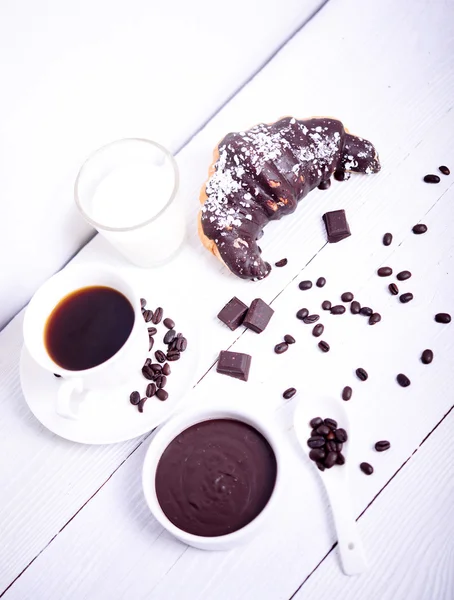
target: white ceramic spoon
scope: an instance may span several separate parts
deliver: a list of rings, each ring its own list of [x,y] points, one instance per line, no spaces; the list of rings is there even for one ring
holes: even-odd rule
[[[347,414],[340,401],[327,397],[315,397],[311,399],[305,398],[300,400],[294,414],[294,427],[297,438],[308,459],[319,474],[325,486],[332,509],[338,540],[338,546],[344,575],[357,575],[368,569],[357,525],[353,515],[348,483],[348,453],[350,441],[345,442],[342,452],[346,459],[346,464],[341,466],[337,465],[322,472],[313,461],[309,459],[310,449],[307,445],[311,430],[309,422],[313,417],[330,418],[335,419],[340,427],[344,428],[350,436],[351,431]]]

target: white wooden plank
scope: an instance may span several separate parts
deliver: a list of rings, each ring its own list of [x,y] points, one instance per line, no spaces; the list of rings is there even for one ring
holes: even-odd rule
[[[323,0],[267,0],[233,0],[228,6],[214,10],[209,0],[173,3],[139,0],[124,2],[101,0],[68,1],[62,6],[58,0],[36,3],[31,0],[5,1],[0,6],[0,78],[4,92],[0,96],[0,194],[3,200],[0,227],[0,286],[3,292],[0,314],[0,328],[26,303],[39,285],[65,263],[93,232],[77,213],[73,200],[73,185],[79,166],[94,149],[117,138],[139,136],[157,140],[175,151],[199,128],[320,5]]]
[[[409,227],[436,204],[430,214],[435,220],[429,224],[436,236],[417,239],[419,245],[429,240],[429,256],[423,262],[419,283],[413,288],[422,300],[406,307],[398,307],[399,315],[411,315],[419,322],[420,314],[428,315],[439,302],[447,311],[446,301],[453,302],[448,288],[439,289],[435,298],[425,298],[421,278],[440,273],[442,269],[451,268],[452,248],[448,234],[453,215],[448,194],[450,179],[432,188],[421,183],[420,177],[428,169],[427,162],[433,158],[436,163],[453,161],[453,148],[449,133],[452,123],[450,109],[452,82],[446,75],[446,65],[441,58],[436,43],[427,33],[423,38],[426,45],[420,59],[418,78],[408,75],[408,87],[401,87],[399,103],[396,95],[389,104],[384,86],[377,104],[370,105],[365,102],[368,92],[359,90],[355,100],[357,131],[376,141],[375,137],[366,131],[373,123],[385,166],[384,172],[375,178],[354,180],[334,187],[324,195],[314,192],[287,225],[283,237],[283,223],[277,224],[267,234],[263,241],[264,250],[278,260],[284,253],[291,258],[288,268],[274,271],[271,277],[259,284],[251,285],[228,276],[201,248],[194,236],[190,239],[185,251],[171,267],[160,270],[159,275],[175,285],[175,273],[178,268],[178,282],[182,289],[199,291],[193,298],[184,295],[189,308],[192,302],[203,300],[205,317],[202,341],[204,364],[208,365],[219,349],[229,344],[237,336],[222,328],[214,318],[221,304],[235,293],[247,301],[258,295],[271,300],[323,245],[323,235],[319,221],[321,213],[331,208],[346,206],[355,236],[338,246],[324,248],[305,273],[326,275],[330,282],[324,292],[342,293],[341,282],[362,295],[361,300],[371,297],[374,301],[382,291],[375,288],[379,281],[370,275],[375,268],[392,257],[394,252],[406,248],[408,254],[396,255],[404,268],[408,265],[407,261],[410,257],[414,266],[415,236],[408,235]],[[202,587],[210,597],[247,596],[248,590],[255,589],[265,597],[280,597],[283,584],[293,590],[317,563],[335,538],[326,517],[326,504],[314,479],[308,473],[295,483],[283,513],[276,522],[276,528],[266,534],[268,538],[229,555],[206,555],[190,550],[172,567],[179,554],[172,551],[174,542],[161,535],[163,546],[155,545],[150,561],[159,563],[158,574],[172,568],[155,592],[158,598],[168,591],[182,592],[181,581],[195,598]],[[194,220],[196,191],[205,174],[212,142],[240,121],[262,110],[265,102],[269,112],[275,111],[276,115],[287,112],[280,98],[265,95],[271,81],[281,89],[289,89],[285,101],[294,96],[304,105],[303,97],[315,103],[323,89],[304,94],[299,80],[295,81],[288,64],[299,64],[299,57],[308,53],[321,34],[311,25],[304,36],[300,36],[270,64],[265,73],[254,80],[241,95],[242,102],[235,100],[218,117],[181,155],[184,187],[189,216]],[[104,557],[112,569],[118,562],[110,547],[92,557],[93,576],[74,581],[70,564],[61,564],[57,557],[66,555],[74,546],[73,534],[85,549],[89,548],[94,521],[105,532],[110,531],[112,523],[127,536],[132,513],[118,511],[114,520],[110,519],[110,505],[105,499],[111,487],[109,482],[95,501],[91,502],[11,589],[10,593],[27,592],[39,579],[42,591],[52,578],[55,582],[52,588],[56,599],[71,579],[75,598],[81,585],[87,590],[96,585],[95,581],[97,568],[105,568]],[[395,470],[406,449],[413,447],[446,407],[450,380],[440,376],[447,371],[450,343],[447,337],[449,330],[437,328],[429,319],[422,329],[416,329],[411,321],[403,321],[404,335],[399,328],[399,336],[408,335],[408,347],[417,347],[429,339],[439,343],[439,350],[447,349],[445,355],[430,367],[430,384],[438,392],[431,404],[425,400],[431,388],[419,387],[422,376],[416,373],[410,395],[406,390],[399,409],[417,406],[414,426],[400,446],[389,455],[383,469],[378,468],[375,478],[366,479],[356,472],[355,493],[358,508],[363,507]],[[238,345],[254,353],[253,380],[245,387],[239,382],[226,381],[223,388],[226,395],[231,391],[240,390],[271,410],[281,404],[275,378],[262,380],[265,370],[256,367],[275,357],[271,352],[267,354],[263,339],[248,335]],[[360,403],[357,393],[351,403],[352,416],[360,422],[369,422],[370,438],[383,437],[386,410],[395,410],[397,388],[388,379],[383,388],[385,399],[378,397],[377,390],[370,385],[366,388],[372,399]],[[325,356],[314,355],[312,341],[306,336],[307,346],[294,354],[299,370],[307,355],[308,376],[313,376],[328,363],[319,362],[325,357],[333,368],[330,383],[325,376],[322,383],[339,390],[345,381],[341,367],[334,369],[335,341],[345,335],[346,320],[331,323],[333,354]],[[22,529],[14,529],[14,539],[10,539],[11,570],[19,570],[25,559],[16,550],[24,547],[33,539],[34,507],[23,503],[14,515]],[[352,327],[350,348],[353,361],[356,343],[365,335],[376,342],[383,355],[383,337],[393,323],[387,295],[380,296],[380,307],[386,319],[379,327],[365,331],[361,321],[355,321]],[[276,301],[284,307],[266,335],[271,349],[281,323],[284,330],[286,314],[293,319],[294,305],[303,296],[292,286]],[[121,576],[123,589],[151,591],[157,581],[141,571],[134,571],[135,562],[125,566],[129,575]],[[334,32],[334,23],[352,33],[352,26],[344,14],[343,21],[338,6],[329,5],[317,19],[325,32]],[[402,8],[399,35],[411,44],[414,31],[424,31],[420,24],[422,16],[418,6],[403,19],[404,12]],[[389,6],[375,7],[378,13],[361,22],[361,29],[356,31],[357,39],[365,42],[380,21],[387,22]],[[421,88],[420,80],[428,81],[433,77],[435,81],[426,95],[419,96],[420,119],[411,123],[402,107],[410,104]],[[105,258],[116,264],[122,264],[99,239],[82,252],[80,259]],[[49,489],[40,489],[39,494],[61,506],[60,483],[53,472],[48,481]],[[29,462],[30,473],[37,472],[37,459],[28,453],[23,438],[17,438],[18,463]],[[8,443],[20,428],[20,422],[9,414],[4,417],[5,431],[2,438]],[[210,374],[200,387],[200,393],[217,397],[219,380],[215,374]],[[440,38],[449,32],[449,21],[440,8],[429,16],[438,25]],[[405,76],[409,67],[405,60],[395,64],[388,60],[389,74],[397,81]],[[382,234],[392,223],[397,243],[389,249],[384,249],[379,242]],[[284,432],[291,426],[291,409],[290,404],[277,413],[280,426]],[[387,107],[386,114],[391,114],[391,106],[404,126],[400,130],[383,119],[382,105]],[[397,29],[391,28],[387,42],[390,57],[401,42],[397,38]],[[337,278],[332,265],[352,264],[353,257],[356,271],[344,276],[339,269]],[[299,456],[289,446],[289,472],[299,469]],[[318,544],[308,556],[303,541],[316,534]],[[21,498],[22,479],[11,490],[11,499]],[[370,441],[359,438],[358,458],[363,455]],[[377,382],[388,365],[381,358],[377,364]],[[336,100],[338,110],[328,111],[337,114],[346,108],[344,100],[340,95]],[[92,506],[94,512],[88,525],[81,519]],[[110,581],[113,597],[120,583],[113,576]],[[365,85],[376,85],[375,74],[369,73]],[[77,491],[82,495],[87,493],[84,480]],[[57,523],[53,521],[45,531],[53,531]],[[295,529],[294,523],[301,519],[301,531]],[[300,240],[302,230],[307,232],[303,245]],[[308,380],[300,391],[311,390]],[[306,502],[309,517],[300,509]],[[43,537],[31,544],[32,549],[38,546]],[[290,358],[287,369],[296,367]],[[76,460],[69,469],[78,470]],[[417,391],[416,403],[412,393],[415,387]],[[439,280],[428,280],[438,287]],[[211,573],[219,573],[219,577],[211,578]],[[431,49],[431,54],[426,56],[426,48]],[[399,201],[398,214],[394,209]],[[130,547],[126,553],[134,555]],[[396,245],[404,240],[400,249]]]
[[[454,469],[452,461],[442,459],[443,449],[450,446],[454,424],[454,411],[450,414],[412,457],[399,474],[385,489],[361,518],[359,522],[364,541],[369,550],[370,570],[360,577],[344,577],[340,572],[333,551],[293,598],[297,600],[322,597],[334,589],[336,598],[352,600],[367,599],[393,600],[404,598],[415,600],[452,600],[454,596],[453,548],[454,528],[454,504],[452,500],[454,492]]]

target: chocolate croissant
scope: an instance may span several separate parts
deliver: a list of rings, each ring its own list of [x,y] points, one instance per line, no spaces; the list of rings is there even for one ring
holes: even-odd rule
[[[219,144],[214,152],[214,161],[209,170],[209,177],[202,189],[200,200],[203,205],[199,215],[199,235],[205,247],[221,260],[233,273],[241,278],[255,280],[265,278],[269,273],[272,267],[261,258],[257,241],[263,234],[263,228],[271,220],[276,220],[295,211],[299,201],[314,188],[327,181],[335,171],[350,171],[370,174],[380,171],[379,159],[373,145],[365,139],[348,134],[340,121],[330,118],[314,118],[303,121],[288,117],[271,124],[260,124],[247,131],[229,133]]]

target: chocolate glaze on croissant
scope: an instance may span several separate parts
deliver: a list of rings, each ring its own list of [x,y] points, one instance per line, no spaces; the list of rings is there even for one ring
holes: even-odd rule
[[[365,139],[348,134],[340,121],[330,118],[314,118],[304,121],[288,117],[271,124],[260,124],[247,131],[228,134],[215,149],[215,160],[210,169],[209,178],[201,192],[202,207],[199,218],[199,234],[203,243],[210,251],[221,259],[234,274],[245,279],[262,279],[270,273],[271,266],[261,258],[256,240],[261,237],[265,225],[271,220],[276,220],[295,211],[299,201],[322,182],[328,180],[335,171],[350,171],[370,174],[380,171],[378,156],[372,144]]]

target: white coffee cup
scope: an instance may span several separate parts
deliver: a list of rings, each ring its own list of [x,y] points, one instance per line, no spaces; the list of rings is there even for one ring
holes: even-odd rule
[[[59,415],[67,418],[76,419],[80,416],[78,410],[74,410],[71,400],[76,394],[79,401],[84,400],[86,391],[107,389],[126,383],[131,379],[143,363],[148,351],[148,333],[142,317],[140,299],[128,281],[116,272],[103,266],[89,265],[91,266],[70,266],[55,275],[42,285],[30,301],[25,314],[23,326],[24,343],[32,358],[42,367],[51,373],[59,375],[63,378],[58,389],[56,410]],[[126,341],[116,354],[106,361],[94,367],[82,370],[70,370],[60,367],[50,356],[45,345],[45,328],[48,319],[53,310],[64,297],[76,290],[90,286],[104,286],[113,288],[123,294],[130,302],[134,311],[134,323],[130,334]]]

